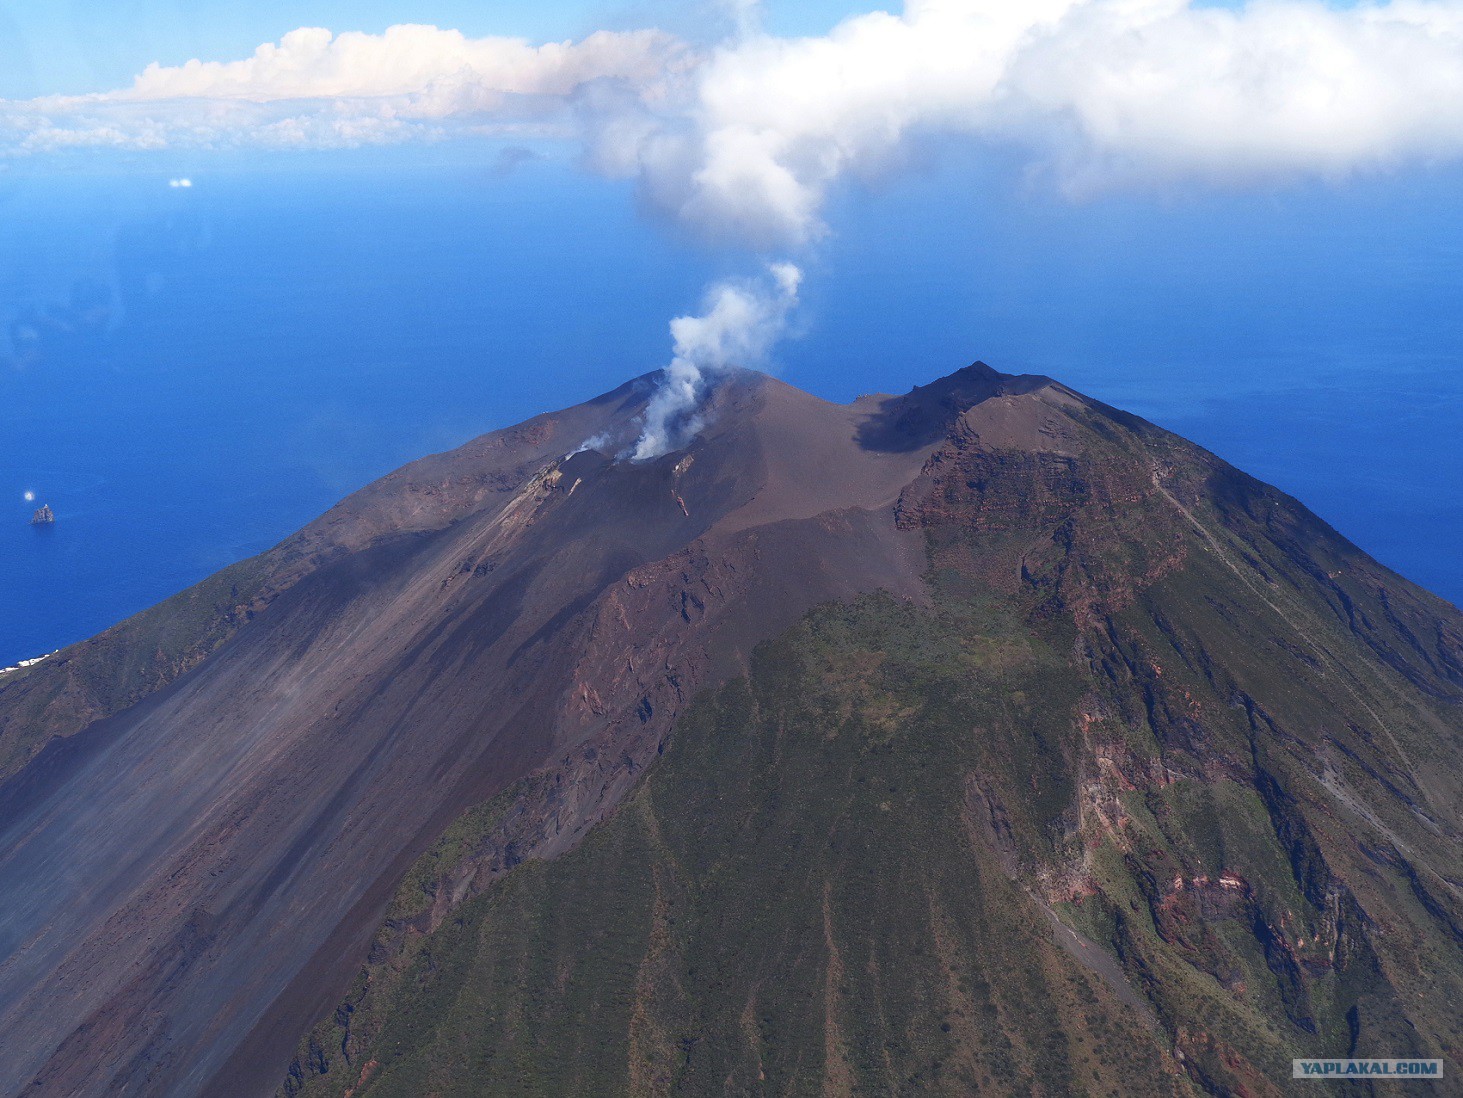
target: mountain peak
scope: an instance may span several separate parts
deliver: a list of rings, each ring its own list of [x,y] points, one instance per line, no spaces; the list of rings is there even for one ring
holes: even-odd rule
[[[916,385],[905,395],[868,398],[877,409],[862,429],[860,442],[866,449],[893,452],[911,452],[933,445],[950,433],[964,414],[984,402],[996,397],[1029,395],[1056,384],[1051,379],[1038,375],[1006,375],[979,361],[925,385]]]
[[[1463,770],[1463,624],[1454,610],[1371,561],[1298,505],[1191,444],[1034,375],[1006,376],[979,362],[907,393],[833,404],[760,374],[730,374],[708,395],[703,426],[681,449],[644,462],[619,460],[654,389],[655,375],[408,465],[356,494],[292,538],[97,637],[0,681],[0,889],[0,939],[26,943],[0,971],[0,1093],[267,1093],[364,1088],[381,1093],[513,1091],[515,1057],[554,1047],[564,1093],[585,1091],[587,1078],[642,1081],[683,1070],[690,1092],[778,1091],[871,1090],[948,1065],[955,1093],[992,1078],[1046,1079],[1050,1048],[1082,1048],[1106,1089],[1131,1090],[1137,1065],[1180,1064],[1211,1090],[1263,1092],[1294,1055],[1327,1055],[1350,1040],[1405,1054],[1459,1046],[1457,944],[1457,774]],[[1429,980],[1397,984],[1413,942],[1425,943]],[[454,1075],[463,1043],[486,1074],[471,1084]],[[755,925],[761,945],[739,953],[726,928]],[[468,978],[479,1007],[444,1006]],[[515,872],[522,882],[505,908],[496,881]],[[1211,1036],[1193,1031],[1193,1017],[1222,1019]]]

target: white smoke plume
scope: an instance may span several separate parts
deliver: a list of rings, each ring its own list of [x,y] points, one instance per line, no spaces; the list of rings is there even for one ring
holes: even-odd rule
[[[611,439],[609,432],[601,432],[586,439],[574,450],[565,455],[566,459],[585,452],[602,450],[610,445]]]
[[[740,367],[750,368],[760,365],[786,330],[788,319],[797,302],[803,272],[790,262],[769,263],[765,277],[755,281],[724,281],[708,290],[701,315],[676,317],[669,324],[674,343],[674,359],[664,370],[646,410],[641,434],[628,454],[632,460],[641,461],[657,457],[683,444],[705,425],[702,407],[708,388],[718,376]]]

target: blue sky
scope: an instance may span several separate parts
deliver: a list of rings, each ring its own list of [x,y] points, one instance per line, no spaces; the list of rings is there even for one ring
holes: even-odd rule
[[[502,34],[544,41],[581,37],[597,28],[651,25],[686,28],[699,22],[691,3],[654,2],[618,5],[597,0],[540,0],[533,2],[490,0],[40,0],[0,1],[0,99],[96,92],[123,85],[150,63],[179,64],[192,58],[229,59],[246,56],[258,46],[300,26],[380,32],[393,23],[418,22],[458,29],[470,35]],[[877,7],[836,0],[781,0],[766,7],[767,29],[780,34],[814,34],[823,32],[845,15]]]

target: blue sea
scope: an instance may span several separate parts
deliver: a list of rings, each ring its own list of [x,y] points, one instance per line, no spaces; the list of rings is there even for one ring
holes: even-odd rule
[[[566,159],[529,159],[505,174],[489,151],[449,149],[157,164],[147,159],[44,167],[14,161],[0,178],[0,666],[86,637],[235,561],[268,547],[362,484],[419,455],[598,393],[667,361],[669,317],[694,310],[708,280],[756,270],[757,257],[709,247],[645,210],[630,187],[587,177]],[[1463,596],[1463,173],[1448,171],[1254,191],[1172,190],[1069,198],[990,154],[945,157],[836,194],[827,213],[831,232],[806,255],[806,304],[772,368],[790,382],[832,399],[909,388],[980,358],[1007,372],[1041,372],[1174,429],[1296,496],[1380,560],[1456,603]],[[31,528],[30,512],[44,501],[58,514],[53,528]]]

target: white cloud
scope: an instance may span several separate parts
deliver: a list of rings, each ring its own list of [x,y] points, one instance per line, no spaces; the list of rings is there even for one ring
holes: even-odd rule
[[[496,110],[508,96],[565,97],[593,79],[618,79],[642,87],[662,78],[678,47],[673,39],[657,31],[597,32],[578,42],[534,46],[520,39],[493,37],[475,39],[431,25],[395,25],[379,35],[351,32],[335,35],[323,28],[303,28],[290,32],[277,44],[264,44],[247,60],[223,63],[192,61],[177,67],[148,66],[131,88],[106,98],[129,101],[214,100],[266,103],[290,100],[397,100],[400,112],[416,117],[436,117]]]
[[[599,164],[639,176],[654,199],[687,220],[737,236],[782,244],[804,242],[823,231],[820,213],[829,188],[848,174],[878,173],[897,163],[915,134],[946,133],[1026,146],[1034,163],[1055,166],[1070,185],[1187,176],[1227,180],[1301,173],[1335,174],[1463,153],[1463,2],[1407,0],[1337,9],[1309,0],[1257,0],[1238,10],[1203,8],[1175,0],[913,0],[899,17],[882,12],[851,18],[823,37],[787,40],[759,36],[716,50],[697,69],[692,97],[671,115],[644,112],[633,146],[625,143],[630,127],[623,118],[611,118]]]
[[[1024,113],[1064,118],[1093,153],[1147,170],[1240,176],[1301,170],[1334,173],[1389,164],[1406,157],[1429,158],[1463,152],[1463,4],[1407,1],[1337,10],[1317,3],[1268,1],[1241,10],[1194,10],[1178,3],[1079,6],[1063,23],[1061,31],[1034,41],[1013,60],[1006,82]]]
[[[699,70],[690,130],[674,124],[649,135],[638,166],[654,193],[689,220],[768,240],[801,242],[820,231],[818,216],[828,187],[846,173],[878,171],[898,156],[905,139],[917,129],[991,130],[1005,72],[1026,38],[1070,4],[1041,0],[1015,5],[993,2],[911,5],[902,18],[880,12],[848,20],[823,37],[791,40],[757,38],[716,52]]]
[[[789,316],[796,305],[803,272],[790,262],[769,263],[763,280],[721,281],[707,292],[700,315],[676,317],[670,324],[675,357],[661,375],[646,410],[641,434],[628,455],[634,460],[648,460],[678,447],[704,426],[702,406],[708,387],[721,375],[738,368],[755,368],[763,364],[772,347],[784,334]]]
[[[0,138],[16,153],[91,146],[147,149],[214,147],[341,147],[436,139],[451,132],[564,132],[565,105],[597,81],[622,85],[636,101],[656,95],[656,87],[684,69],[686,48],[674,37],[655,30],[593,33],[581,41],[539,45],[504,37],[469,38],[456,31],[421,25],[396,25],[377,35],[303,27],[259,48],[248,59],[226,62],[192,60],[180,66],[149,65],[128,88],[81,96],[53,96],[27,101],[0,101]]]
[[[797,246],[820,235],[826,194],[841,178],[889,171],[919,135],[945,134],[1018,146],[1074,189],[1128,179],[1263,179],[1300,173],[1335,175],[1463,154],[1463,0],[1396,0],[1337,8],[1312,0],[1254,0],[1238,10],[1196,6],[1184,0],[911,0],[900,14],[877,12],[848,19],[821,37],[782,39],[760,33],[755,0],[719,0],[736,33],[719,47],[699,50],[661,31],[600,32],[577,42],[535,46],[513,38],[479,38],[426,26],[397,26],[379,35],[299,29],[243,60],[148,67],[129,88],[99,95],[0,103],[0,147],[17,154],[75,147],[323,147],[394,143],[476,132],[581,139],[596,170],[637,179],[652,202],[691,225],[768,247]]]

